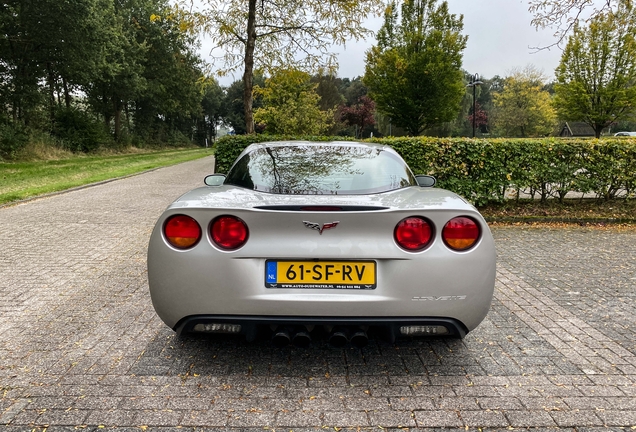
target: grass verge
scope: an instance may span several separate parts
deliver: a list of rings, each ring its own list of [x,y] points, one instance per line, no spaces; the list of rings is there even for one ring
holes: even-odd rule
[[[137,173],[156,168],[192,160],[211,155],[209,150],[197,148],[181,150],[165,150],[156,152],[93,156],[80,156],[59,160],[7,163],[0,163],[0,205],[48,193],[60,191],[92,183]]]

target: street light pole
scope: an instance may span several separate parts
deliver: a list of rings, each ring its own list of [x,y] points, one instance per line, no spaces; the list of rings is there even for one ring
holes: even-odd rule
[[[471,82],[466,87],[473,87],[473,108],[472,131],[472,137],[475,138],[476,126],[476,87],[484,83],[479,80],[479,76],[476,72],[475,74],[471,76]]]

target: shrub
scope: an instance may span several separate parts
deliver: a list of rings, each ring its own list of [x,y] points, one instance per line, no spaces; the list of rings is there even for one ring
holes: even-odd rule
[[[171,128],[164,122],[157,121],[150,126],[146,126],[142,128],[135,127],[133,134],[130,135],[130,144],[138,148],[160,149],[163,148],[176,148],[191,147],[194,145],[190,138],[178,129]]]
[[[100,146],[104,145],[108,146],[112,141],[103,124],[99,121],[85,112],[74,108],[69,109],[61,109],[56,112],[53,130],[53,135],[62,139],[66,148],[74,152],[82,152],[86,153],[97,150]]]
[[[17,157],[20,152],[24,149],[28,142],[28,131],[23,126],[10,123],[0,122],[0,158],[11,160]]]

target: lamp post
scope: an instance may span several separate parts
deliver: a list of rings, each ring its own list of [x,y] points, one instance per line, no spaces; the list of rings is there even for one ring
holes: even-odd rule
[[[472,130],[472,137],[475,138],[476,124],[476,87],[483,84],[483,82],[479,80],[479,76],[476,72],[475,74],[471,76],[471,82],[466,87],[472,87],[473,91],[473,109]]]

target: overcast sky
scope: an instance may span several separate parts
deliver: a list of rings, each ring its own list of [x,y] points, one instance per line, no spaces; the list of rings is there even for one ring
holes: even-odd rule
[[[530,47],[547,47],[554,42],[553,31],[549,29],[537,31],[530,23],[532,16],[528,11],[527,1],[511,0],[448,0],[450,12],[464,15],[464,34],[468,36],[467,46],[464,52],[463,68],[470,73],[477,73],[489,79],[495,75],[505,76],[515,68],[521,69],[531,63],[551,78],[560,60],[561,52],[558,48],[538,51]],[[339,75],[343,77],[352,77],[364,74],[364,53],[376,40],[369,40],[365,43],[348,46],[339,57],[340,70]],[[368,27],[377,30],[382,24],[382,18],[368,21]]]
[[[464,52],[463,68],[470,73],[476,73],[485,78],[491,78],[496,75],[505,76],[515,69],[522,69],[528,65],[534,65],[538,70],[542,70],[549,80],[553,78],[554,72],[560,60],[561,52],[557,47],[539,51],[531,47],[544,47],[554,43],[553,31],[549,29],[537,31],[530,23],[532,16],[528,11],[527,1],[513,0],[447,0],[451,13],[464,15],[464,34],[468,36],[467,46]],[[333,50],[339,53],[339,68],[338,76],[353,78],[364,74],[365,51],[376,42],[373,37],[365,41],[347,44],[346,48],[337,47]],[[382,17],[367,21],[366,26],[376,32],[382,25]],[[236,79],[230,77],[220,79],[221,85],[228,85]],[[202,52],[205,59],[209,50],[204,45]]]

